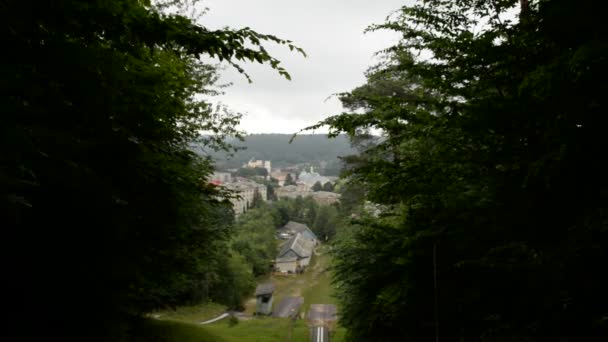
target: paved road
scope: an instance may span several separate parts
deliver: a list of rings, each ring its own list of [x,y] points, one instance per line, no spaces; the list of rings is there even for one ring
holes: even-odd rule
[[[310,341],[313,342],[329,342],[329,332],[327,328],[323,326],[319,326],[311,328],[311,332],[310,337],[311,337]]]
[[[310,331],[311,342],[329,342],[329,330],[333,325],[334,327],[337,320],[337,309],[335,305],[327,304],[311,304],[307,316],[309,322],[312,327]]]
[[[291,318],[296,317],[304,301],[303,297],[285,297],[274,310],[273,317],[289,317]]]
[[[308,319],[312,325],[323,325],[337,321],[337,309],[335,305],[327,304],[311,304],[308,313]]]

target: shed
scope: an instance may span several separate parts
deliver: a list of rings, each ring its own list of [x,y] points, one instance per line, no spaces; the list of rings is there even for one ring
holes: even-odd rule
[[[270,315],[272,311],[273,293],[275,289],[274,284],[270,283],[265,283],[257,286],[255,291],[256,303],[256,309],[255,314]]]

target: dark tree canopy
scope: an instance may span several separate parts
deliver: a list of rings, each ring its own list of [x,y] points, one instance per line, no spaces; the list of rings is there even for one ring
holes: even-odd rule
[[[44,333],[47,338],[68,331],[78,336],[80,330],[96,329],[103,332],[85,336],[83,340],[112,339],[121,317],[137,315],[160,306],[184,303],[205,296],[200,280],[221,270],[217,261],[230,234],[230,212],[217,199],[217,191],[204,181],[212,169],[210,162],[193,154],[188,146],[196,142],[212,148],[223,148],[225,136],[238,134],[234,129],[239,117],[214,108],[204,100],[219,91],[213,85],[217,78],[216,69],[199,61],[205,55],[227,61],[242,72],[239,61],[266,63],[289,79],[285,69],[259,44],[270,41],[292,47],[290,42],[247,29],[211,31],[184,16],[162,14],[147,1],[42,1],[34,3],[8,0],[1,3],[0,32],[4,47],[0,63],[3,113],[0,118],[0,225],[4,228],[3,245],[6,285],[4,306],[26,326],[20,333]],[[35,330],[16,312],[42,310],[48,313]],[[198,140],[201,131],[217,133]]]
[[[608,142],[605,132],[608,108],[602,86],[608,75],[608,34],[599,1],[463,1],[429,0],[405,6],[385,24],[377,27],[402,33],[401,43],[387,50],[384,62],[368,71],[366,84],[340,96],[345,107],[351,111],[325,120],[334,134],[345,133],[368,143],[359,156],[347,158],[349,181],[364,188],[367,199],[381,210],[364,210],[338,240],[335,250],[335,271],[342,311],[340,320],[355,341],[532,341],[549,340],[572,341],[603,341],[608,335],[608,301],[606,276],[600,271],[608,261],[607,210],[608,206],[607,165],[603,161]],[[382,133],[381,139],[367,139],[371,128]],[[514,8],[519,12],[518,18],[508,18]]]
[[[311,189],[316,192],[323,190],[323,186],[322,186],[320,181],[318,181],[314,183]]]
[[[292,185],[296,185],[296,183],[291,174],[292,173],[288,173],[286,176],[284,183],[285,186]]]
[[[322,190],[324,191],[333,192],[334,190],[334,185],[330,182],[326,182],[323,186]]]

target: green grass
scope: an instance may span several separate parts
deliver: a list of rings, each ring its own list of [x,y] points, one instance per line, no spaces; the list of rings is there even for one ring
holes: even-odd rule
[[[212,303],[199,304],[201,305],[179,307],[175,310],[168,310],[160,311],[150,314],[151,317],[167,320],[196,323],[214,318],[226,312],[227,307],[224,305]]]
[[[231,327],[226,320],[208,325],[203,325],[181,322],[150,319],[144,320],[137,328],[132,342],[309,342],[309,328],[306,322],[298,319],[293,327],[290,327],[290,319],[266,317],[242,321]],[[331,342],[340,342],[344,341],[345,328],[338,327],[332,334]]]
[[[309,266],[303,275],[275,275],[262,278],[257,281],[260,283],[267,282],[271,282],[275,284],[274,300],[274,305],[278,305],[282,299],[288,296],[300,296],[304,297],[304,304],[302,309],[306,312],[311,304],[336,304],[336,300],[333,296],[333,288],[331,284],[331,274],[327,269],[330,262],[330,257],[326,252],[325,248],[319,248],[321,255],[314,255]],[[250,311],[253,312],[253,306]]]
[[[222,337],[222,341],[231,342],[240,342],[244,341],[249,342],[276,342],[290,341],[290,320],[285,318],[263,317],[257,317],[249,320],[241,321],[237,324],[233,326],[229,325],[227,320],[214,323],[204,326],[206,330],[215,335]]]
[[[336,304],[336,300],[333,296],[333,288],[331,284],[331,274],[327,271],[320,271],[319,273],[315,274],[308,285],[303,291],[304,301],[304,306],[307,310],[310,304]]]
[[[131,341],[136,342],[227,342],[224,338],[212,333],[202,326],[188,323],[150,319],[146,319],[134,329],[133,333],[134,337]]]
[[[226,342],[308,342],[310,328],[306,320],[298,320],[294,323],[288,319],[280,318],[255,316],[246,320],[241,320],[238,324],[231,326],[228,319],[206,325],[191,324],[215,317],[224,312],[226,308],[222,305],[212,304],[207,304],[189,307],[181,307],[174,311],[164,311],[155,313],[160,320],[150,320],[146,322],[146,335],[152,339],[139,339],[135,341],[172,342],[188,342],[192,341],[203,342],[211,341]],[[282,299],[288,296],[300,296],[304,297],[303,313],[309,309],[310,304],[336,304],[336,299],[332,297],[331,273],[327,269],[330,262],[330,256],[326,253],[325,248],[320,248],[321,255],[315,255],[305,273],[300,275],[270,276],[258,279],[258,283],[271,281],[275,284],[274,305],[278,305]],[[339,326],[331,332],[332,342],[344,341],[345,329]],[[245,305],[247,314],[252,314],[255,307],[255,299],[250,299]]]

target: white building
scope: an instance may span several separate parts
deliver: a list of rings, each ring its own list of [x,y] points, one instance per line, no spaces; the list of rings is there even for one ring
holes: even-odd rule
[[[244,167],[249,168],[265,168],[270,175],[271,171],[271,161],[265,160],[256,160],[252,158],[248,163],[244,165]]]
[[[323,185],[328,182],[333,183],[331,179],[327,177],[323,176],[322,176],[318,173],[314,171],[313,167],[311,165],[310,170],[310,172],[305,171],[305,170],[300,173],[298,177],[298,181],[304,183],[308,188],[312,188],[315,183],[318,182],[322,185]]]
[[[230,183],[232,182],[232,178],[230,173],[228,172],[220,172],[216,171],[215,173],[214,171],[210,178],[210,182],[218,184],[223,184]]]
[[[250,208],[253,203],[254,197],[257,192],[263,201],[267,201],[267,189],[265,185],[250,181],[237,181],[239,182],[229,183],[225,185],[226,188],[233,191],[239,198],[231,198],[230,201],[232,203],[235,214],[237,216],[246,212]]]

